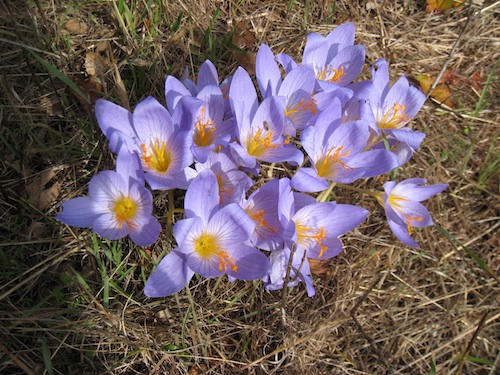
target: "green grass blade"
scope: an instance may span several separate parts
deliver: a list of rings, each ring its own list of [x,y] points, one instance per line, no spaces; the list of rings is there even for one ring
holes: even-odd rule
[[[54,66],[45,60],[37,54],[28,48],[27,51],[31,53],[35,59],[39,62],[51,73],[59,79],[64,83],[72,90],[82,99],[88,104],[91,105],[91,103],[89,99],[72,80]]]

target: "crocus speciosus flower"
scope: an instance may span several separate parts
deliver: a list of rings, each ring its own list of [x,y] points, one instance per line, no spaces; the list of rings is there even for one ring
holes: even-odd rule
[[[152,193],[144,187],[143,173],[137,155],[131,154],[123,148],[118,155],[116,166],[116,171],[101,171],[92,178],[89,184],[89,196],[74,198],[62,204],[64,210],[57,215],[56,219],[72,226],[85,228],[89,227],[100,236],[109,239],[118,239],[129,235],[132,241],[138,245],[143,246],[150,245],[156,241],[159,235],[161,227],[158,221],[152,214]]]
[[[385,194],[380,193],[379,202],[384,206],[388,222],[393,233],[404,243],[413,247],[418,247],[418,243],[412,238],[413,228],[420,228],[433,225],[433,221],[428,211],[420,202],[434,196],[447,188],[448,184],[440,184],[425,186],[426,180],[418,178],[411,178],[398,183],[391,181],[384,183]]]
[[[145,294],[151,297],[156,297],[169,295],[181,289],[195,273],[208,278],[218,277],[226,274],[234,279],[249,280],[259,279],[270,273],[270,264],[268,258],[262,253],[253,247],[243,244],[249,239],[255,228],[255,223],[237,203],[231,203],[219,209],[219,196],[216,176],[209,170],[204,170],[198,174],[186,192],[185,203],[185,210],[186,218],[174,224],[174,235],[179,247],[166,256],[152,274],[146,283]],[[169,283],[173,279],[177,281]]]

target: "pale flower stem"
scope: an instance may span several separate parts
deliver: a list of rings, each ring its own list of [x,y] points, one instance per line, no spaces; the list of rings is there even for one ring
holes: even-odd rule
[[[282,321],[282,324],[283,328],[286,328],[286,313],[285,309],[288,289],[288,283],[290,279],[290,274],[293,262],[293,258],[295,251],[295,243],[292,243],[292,245],[290,251],[290,255],[285,276],[284,279],[284,284],[283,284],[281,300],[280,309]]]
[[[328,188],[321,192],[316,199],[317,202],[325,202],[327,198],[330,194],[335,186],[338,185],[334,182],[331,182]]]
[[[343,188],[361,193],[366,194],[374,198],[380,203],[382,204],[383,194],[382,192],[375,192],[368,190],[355,187],[350,185],[338,184],[337,185],[338,187]]]

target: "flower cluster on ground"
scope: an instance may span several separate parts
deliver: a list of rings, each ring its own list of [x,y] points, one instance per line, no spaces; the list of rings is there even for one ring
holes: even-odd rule
[[[196,81],[168,76],[165,82],[165,104],[150,96],[139,103],[132,112],[107,100],[98,100],[94,109],[101,129],[109,141],[109,149],[117,154],[116,171],[100,171],[90,182],[88,196],[70,199],[56,218],[69,225],[91,229],[104,238],[116,239],[128,236],[138,246],[147,246],[157,242],[162,228],[153,214],[152,190],[185,189],[184,215],[171,229],[177,245],[164,257],[146,282],[145,295],[152,297],[168,296],[183,289],[195,273],[207,278],[227,275],[230,280],[261,280],[269,291],[304,282],[309,297],[315,294],[308,259],[328,260],[342,252],[341,236],[361,224],[370,212],[358,206],[327,201],[328,194],[320,193],[317,199],[311,194],[330,190],[336,185],[386,174],[406,164],[426,136],[408,126],[425,101],[425,95],[402,77],[391,86],[387,62],[381,58],[373,65],[370,80],[357,81],[365,62],[365,47],[354,43],[355,29],[352,22],[337,27],[325,37],[315,33],[309,34],[300,64],[284,53],[275,55],[267,45],[260,45],[256,61],[256,79],[258,91],[246,70],[240,66],[231,77],[220,80],[214,65],[208,60],[201,66]],[[413,178],[401,182],[389,181],[384,184],[384,192],[369,192],[384,208],[391,230],[403,243],[415,247],[419,245],[412,236],[414,229],[434,224],[430,214],[420,202],[446,189],[446,184],[425,186],[425,179]],[[263,164],[286,163],[288,173],[277,179],[260,172]]]

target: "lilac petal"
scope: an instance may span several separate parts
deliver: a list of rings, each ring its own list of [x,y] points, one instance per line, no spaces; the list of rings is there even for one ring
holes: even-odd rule
[[[302,64],[310,64],[315,67],[324,67],[327,62],[328,47],[328,43],[325,37],[319,34],[315,33],[309,33],[307,37],[302,59]]]
[[[327,189],[329,184],[327,180],[322,178],[318,176],[317,172],[312,168],[299,168],[295,174],[292,178],[291,183],[292,187],[296,190],[304,192],[317,192]]]
[[[337,237],[328,236],[321,244],[327,248],[326,250],[322,250],[318,244],[315,246],[307,249],[307,254],[308,258],[311,258],[321,260],[327,260],[332,258],[338,255],[342,250],[342,243]]]
[[[91,227],[96,219],[108,210],[99,205],[95,205],[93,200],[88,197],[77,197],[79,198],[74,198],[62,203],[63,210],[54,218],[68,225],[83,228],[87,228]]]
[[[174,131],[171,115],[164,106],[159,103],[154,97],[148,97],[140,102],[136,107],[133,114],[133,124],[138,136],[141,141],[148,141],[152,139],[168,139]]]
[[[193,179],[197,174],[195,170],[189,167],[187,167],[182,170],[178,172],[167,175],[163,175],[158,173],[146,173],[145,176],[146,181],[153,190],[157,190],[182,189],[187,189]]]
[[[426,182],[422,179],[409,179],[404,181],[399,184],[393,189],[391,193],[408,200],[418,201],[422,201],[428,199],[445,190],[449,186],[446,184],[438,184],[426,186],[417,186]]]
[[[183,247],[182,246],[185,240],[190,233],[193,226],[198,221],[197,226],[201,227],[203,226],[202,219],[198,217],[190,217],[185,219],[180,220],[175,223],[172,229],[174,234],[174,237],[179,247]],[[185,213],[186,215],[190,215],[190,211]]]
[[[419,148],[422,142],[425,137],[425,133],[414,131],[410,129],[404,128],[407,130],[400,129],[396,129],[387,131],[388,134],[390,134],[400,141],[405,143],[409,145],[414,151]]]
[[[415,87],[410,85],[407,95],[405,99],[406,111],[408,118],[412,118],[416,115],[423,105],[425,101],[425,94]]]
[[[358,226],[365,220],[369,213],[366,209],[356,206],[344,204],[337,204],[333,213],[325,217],[324,220],[320,221],[321,226],[323,226],[329,231],[330,235],[337,237],[344,234]]]
[[[258,107],[257,93],[250,77],[246,70],[239,66],[233,77],[229,90],[229,96],[231,100],[241,102],[246,104],[243,107],[244,112],[243,115],[248,118],[253,118],[253,116]]]
[[[118,173],[114,171],[101,171],[94,176],[89,183],[89,197],[99,206],[106,208],[118,197],[128,192],[128,185]]]
[[[161,225],[158,221],[154,216],[150,215],[147,223],[136,229],[131,231],[130,236],[131,240],[136,244],[140,246],[148,246],[156,242],[159,236],[161,229]]]
[[[406,222],[401,219],[391,208],[386,208],[386,216],[390,227],[392,231],[396,236],[399,240],[408,245],[414,247],[418,247],[418,243],[414,240],[408,232],[407,226]]]
[[[131,123],[132,115],[129,111],[122,107],[106,100],[102,99],[97,99],[95,106],[95,114],[99,125],[102,131],[109,140],[109,147],[112,152],[118,153],[123,144],[131,145],[136,135]]]
[[[255,223],[239,205],[235,203],[228,204],[219,210],[211,217],[206,230],[213,234],[217,237],[220,246],[224,248],[229,248],[236,244],[245,242],[253,232],[255,228]]]
[[[278,90],[281,83],[281,75],[273,54],[270,48],[265,44],[261,44],[257,53],[256,60],[256,74],[259,87],[261,93],[264,98],[277,95]]]
[[[411,224],[411,226],[420,228],[433,225],[434,224],[431,216],[428,211],[421,203],[414,201],[407,201],[396,209],[395,207],[391,207],[401,219]]]
[[[184,206],[187,218],[196,216],[201,218],[206,226],[208,223],[211,215],[214,209],[218,206],[220,199],[217,179],[214,173],[210,170],[204,170],[197,175],[192,181],[186,193]]]
[[[345,48],[354,44],[355,32],[355,27],[353,22],[348,22],[338,26],[327,35],[326,39],[331,46],[336,45],[334,50],[330,46],[329,54],[331,54],[330,60],[341,50]]]
[[[283,53],[278,53],[275,58],[277,62],[281,64],[286,73],[290,72],[298,66],[296,62],[287,54]]]
[[[272,163],[287,162],[292,165],[297,166],[301,165],[303,163],[304,157],[303,153],[292,145],[288,144],[281,147],[275,148],[271,148],[268,154],[258,158],[258,159],[268,162]]]
[[[218,81],[218,76],[216,68],[210,60],[206,60],[201,66],[199,70],[198,79],[197,78],[198,87],[201,91],[205,87],[211,85],[218,86],[219,82]]]
[[[110,212],[104,214],[99,216],[94,222],[91,229],[102,237],[113,240],[122,238],[126,236],[130,233],[130,228],[126,225],[121,225],[121,224],[116,217],[116,215]]]
[[[315,86],[315,75],[313,69],[307,65],[303,65],[299,66],[287,74],[279,90],[278,95],[282,96],[286,96],[289,98],[289,102],[300,101],[301,98],[305,97],[309,97],[313,91]],[[296,100],[296,95],[298,97]]]
[[[150,276],[146,282],[144,293],[149,297],[163,297],[171,295],[181,290],[188,284],[194,273],[187,265],[186,259],[185,255],[175,249],[174,249],[162,259],[160,263]]]
[[[168,76],[165,82],[165,90],[166,104],[168,109],[171,114],[174,110],[178,102],[182,97],[187,96],[191,96],[190,92],[183,83],[176,78],[172,76]]]
[[[274,132],[272,139],[274,140],[282,134],[284,125],[285,99],[284,97],[278,97],[274,96],[263,100],[261,104],[258,108],[252,120],[251,126],[255,133],[259,129],[263,129]]]
[[[330,63],[330,67],[337,69],[344,69],[344,75],[338,80],[333,82],[339,85],[343,86],[347,85],[357,78],[363,69],[365,56],[365,47],[360,45],[355,45],[343,49],[336,55]]]
[[[126,150],[120,150],[117,157],[116,164],[116,172],[124,179],[128,187],[129,183],[129,177],[135,181],[140,184],[144,184],[144,174],[141,163],[137,154],[135,153],[131,153]]]
[[[365,178],[381,175],[390,171],[398,167],[399,165],[399,159],[395,154],[387,150],[379,149],[364,152],[358,155],[349,162],[349,165],[354,168],[361,168],[365,171],[362,176]]]
[[[254,280],[263,278],[271,272],[271,265],[266,255],[252,247],[244,245],[237,245],[230,254],[234,257],[234,262],[237,267],[236,272],[229,268],[227,274],[237,279],[244,280]]]
[[[384,59],[380,59],[376,61],[371,69],[372,73],[372,77],[373,87],[376,92],[377,97],[381,98],[385,98],[389,90],[390,84],[390,79],[388,69],[388,64]]]
[[[238,143],[230,143],[229,146],[231,151],[231,155],[239,166],[247,168],[255,168],[258,164],[254,156],[249,155],[247,149],[242,146]]]
[[[290,182],[289,178],[283,178],[279,180],[279,192],[278,211],[279,219],[283,227],[286,227],[290,221],[295,211],[294,196],[291,189]]]

